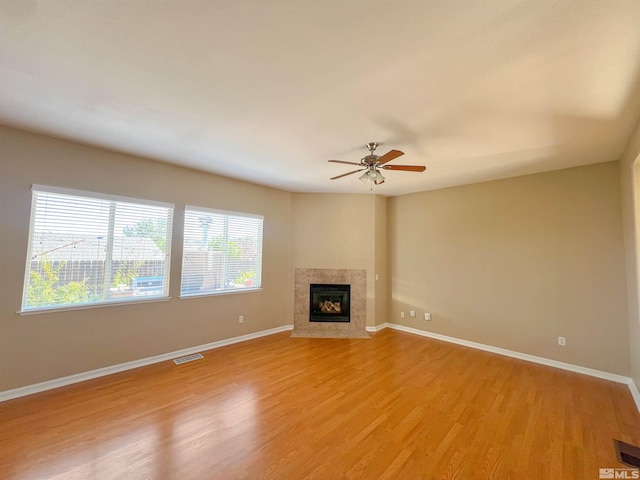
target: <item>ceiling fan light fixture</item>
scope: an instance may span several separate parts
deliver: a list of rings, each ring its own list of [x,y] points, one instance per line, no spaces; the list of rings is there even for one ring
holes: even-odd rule
[[[369,180],[375,185],[377,185],[381,184],[385,181],[385,177],[382,175],[381,171],[374,167],[368,171]]]
[[[371,167],[364,172],[359,178],[359,180],[366,184],[371,183],[369,184],[378,185],[384,182],[385,179],[381,172],[375,167]]]
[[[366,146],[370,154],[362,158],[359,163],[349,162],[338,160],[329,160],[329,162],[360,166],[362,168],[340,175],[330,178],[333,180],[364,171],[364,172],[358,179],[365,184],[375,185],[379,185],[385,182],[385,177],[381,174],[381,169],[395,170],[417,172],[423,172],[426,167],[415,165],[387,165],[388,162],[404,154],[404,153],[398,150],[392,150],[381,156],[376,155],[373,153],[378,145],[376,142],[369,142]]]

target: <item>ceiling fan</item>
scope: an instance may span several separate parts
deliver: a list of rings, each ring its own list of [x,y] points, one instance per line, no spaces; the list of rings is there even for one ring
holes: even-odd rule
[[[404,152],[397,150],[392,150],[381,156],[374,154],[375,149],[379,146],[377,142],[371,142],[366,144],[366,148],[369,150],[369,154],[362,158],[359,163],[336,160],[328,160],[328,162],[352,165],[363,167],[347,173],[332,177],[331,180],[341,178],[356,173],[365,171],[358,179],[365,183],[371,182],[371,185],[381,185],[385,180],[380,170],[394,170],[418,172],[423,172],[426,168],[425,166],[411,165],[387,165],[388,162],[404,154]]]

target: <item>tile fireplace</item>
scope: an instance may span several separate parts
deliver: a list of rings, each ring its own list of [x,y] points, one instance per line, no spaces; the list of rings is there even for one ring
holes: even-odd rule
[[[294,287],[294,327],[291,337],[356,338],[370,338],[366,331],[366,270],[332,269],[314,269],[296,268],[295,272]]]

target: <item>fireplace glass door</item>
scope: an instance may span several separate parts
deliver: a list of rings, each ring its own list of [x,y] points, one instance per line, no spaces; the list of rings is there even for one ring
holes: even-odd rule
[[[309,320],[312,322],[350,322],[350,285],[326,284],[310,284],[310,316]]]

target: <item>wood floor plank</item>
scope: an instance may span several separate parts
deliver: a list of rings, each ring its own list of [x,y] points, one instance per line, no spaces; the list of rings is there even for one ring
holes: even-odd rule
[[[339,479],[598,479],[598,468],[622,467],[615,458],[613,438],[640,445],[640,419],[627,386],[391,330],[375,333],[372,340],[291,338],[284,333],[204,352],[204,359],[177,366],[168,361],[0,404],[0,478],[9,480],[40,479]]]

